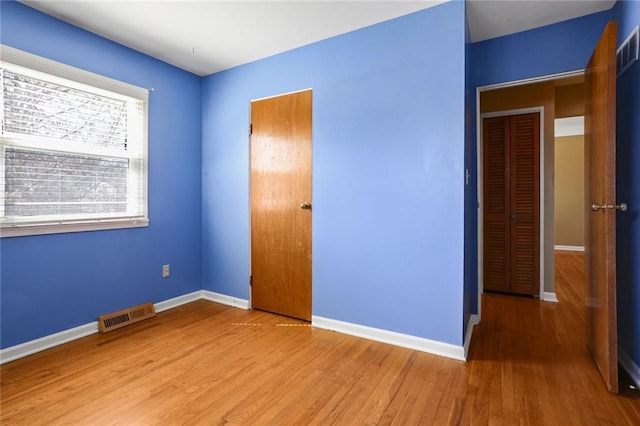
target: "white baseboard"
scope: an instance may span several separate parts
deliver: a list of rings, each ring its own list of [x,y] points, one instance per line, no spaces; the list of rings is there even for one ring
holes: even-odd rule
[[[405,334],[340,321],[316,316],[312,316],[312,325],[316,327],[403,347],[458,360],[465,361],[470,343],[473,326],[479,323],[479,315],[472,315],[468,323],[464,346],[458,346]],[[8,362],[87,336],[98,332],[97,321],[90,323],[0,350],[0,364]],[[250,309],[249,302],[250,301],[206,290],[202,290],[183,295],[154,304],[156,312],[161,312],[198,300],[202,299],[242,309]]]
[[[572,251],[583,252],[585,251],[585,247],[583,246],[577,246],[559,245],[555,245],[554,248],[556,250]]]
[[[480,323],[480,316],[477,314],[472,314],[467,325],[467,329],[466,331],[464,345],[463,344],[464,352],[464,360],[468,359],[467,358],[468,352],[470,346],[472,334],[474,327]]]
[[[0,350],[0,364],[2,364],[63,344],[98,332],[98,324],[95,320],[94,322],[89,323],[30,341]]]
[[[59,345],[99,332],[97,321],[89,323],[50,335],[0,350],[0,365]],[[163,301],[154,304],[156,312],[161,312],[198,300],[203,299],[239,308],[245,309],[249,309],[249,302],[245,300],[208,291],[200,290]]]
[[[317,316],[312,316],[312,326],[342,333],[371,340],[390,344],[411,349],[458,360],[465,361],[465,352],[463,347],[409,335],[366,326],[331,319]]]
[[[206,300],[230,306],[246,310],[250,309],[249,302],[248,300],[237,298],[230,296],[206,290],[202,290],[202,298]]]
[[[194,301],[199,300],[203,298],[202,291],[197,291],[190,293],[160,302],[154,304],[155,311],[159,313]]]
[[[540,296],[540,300],[548,302],[558,303],[559,301],[555,292],[542,292]]]
[[[634,362],[634,360],[618,345],[618,358],[619,362],[625,369],[631,378],[635,383],[635,385],[640,387],[640,366]]]

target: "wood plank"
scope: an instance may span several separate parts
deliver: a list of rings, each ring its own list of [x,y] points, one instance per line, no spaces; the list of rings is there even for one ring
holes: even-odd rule
[[[586,347],[585,327],[583,253],[556,252],[556,291],[561,303],[555,304],[527,298],[493,294],[483,294],[483,322],[475,329],[468,362],[461,362],[311,327],[304,322],[260,311],[244,311],[201,300],[157,315],[157,317],[108,334],[96,334],[1,366],[0,424],[158,424],[162,425],[185,424],[397,424],[640,424],[640,398],[608,393]]]

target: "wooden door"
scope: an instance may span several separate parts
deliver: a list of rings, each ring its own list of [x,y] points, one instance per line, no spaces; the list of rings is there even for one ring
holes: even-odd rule
[[[616,56],[617,27],[615,22],[610,22],[605,29],[586,68],[585,79],[586,94],[585,111],[585,178],[586,224],[585,253],[586,307],[587,344],[609,390],[618,393],[616,286],[615,231],[616,222],[615,197],[615,150]]]
[[[254,308],[311,321],[311,206],[312,102],[312,92],[309,90],[251,102],[251,301]]]
[[[539,169],[539,140],[540,120],[539,113],[511,116],[511,156],[509,169],[510,173],[510,200],[511,204],[510,229],[511,292],[521,294],[538,295],[540,287],[539,272],[539,246],[540,242],[539,221]]]
[[[510,292],[510,234],[510,193],[509,189],[510,177],[509,169],[510,129],[510,121],[507,116],[483,119],[483,188],[484,206],[483,267],[484,275],[483,280],[484,290]]]
[[[540,118],[538,112],[501,117],[487,118],[483,120],[484,219],[484,288],[488,290],[533,295],[539,295],[539,122]]]

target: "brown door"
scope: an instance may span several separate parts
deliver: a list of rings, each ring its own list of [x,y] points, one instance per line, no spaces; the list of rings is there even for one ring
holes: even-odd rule
[[[617,346],[616,281],[615,236],[616,215],[615,204],[615,156],[616,52],[617,27],[615,22],[610,22],[605,29],[587,66],[585,76],[586,95],[585,112],[585,176],[586,224],[585,255],[587,344],[609,390],[618,393]]]
[[[484,289],[503,292],[533,295],[539,295],[539,113],[534,113],[484,119],[483,123],[484,241],[483,253],[484,259]]]
[[[251,283],[251,301],[254,308],[311,321],[311,178],[312,130],[312,91],[300,92],[251,102]]]

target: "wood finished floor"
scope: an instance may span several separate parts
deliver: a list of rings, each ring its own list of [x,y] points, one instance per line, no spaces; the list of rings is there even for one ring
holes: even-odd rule
[[[244,311],[201,300],[160,314],[156,318],[104,335],[96,334],[1,366],[1,425],[76,425],[227,424],[336,424],[343,425],[372,424],[425,425],[456,424],[559,425],[640,424],[640,400],[636,396],[608,394],[585,346],[581,253],[557,252],[556,289],[560,304],[488,293],[483,296],[483,322],[475,329],[467,363],[313,328],[301,322],[258,311]]]

